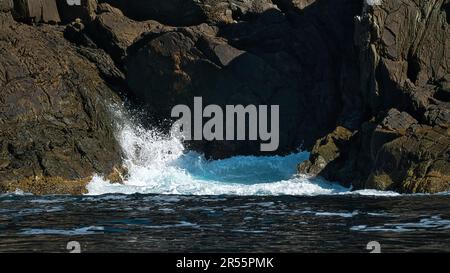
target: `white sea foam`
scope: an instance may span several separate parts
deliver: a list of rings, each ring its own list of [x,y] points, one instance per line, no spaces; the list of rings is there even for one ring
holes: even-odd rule
[[[342,194],[350,194],[366,196],[380,196],[391,197],[400,196],[401,194],[391,191],[383,191],[371,189],[366,189],[362,190],[358,190],[349,192],[339,193]]]
[[[0,194],[0,197],[19,196],[31,196],[34,194],[26,192],[25,192],[19,189],[17,189],[13,192],[4,193]]]
[[[118,140],[125,154],[125,163],[129,171],[129,175],[123,184],[112,184],[101,176],[95,176],[88,186],[89,195],[96,195],[114,193],[132,194],[136,193],[153,194],[208,195],[317,195],[346,194],[350,193],[350,189],[316,178],[295,175],[297,164],[308,158],[308,152],[299,152],[284,156],[270,156],[266,157],[248,156],[238,156],[222,160],[208,161],[201,154],[190,151],[186,151],[181,141],[174,137],[163,135],[156,130],[147,130],[136,124],[122,112],[116,110],[116,118],[120,127],[117,134]],[[381,195],[394,195],[395,194],[375,191],[360,191],[355,194]]]
[[[351,212],[316,212],[315,215],[318,216],[338,217],[349,218],[353,217],[359,214],[359,212],[358,211],[355,211]]]
[[[408,232],[420,230],[434,229],[441,230],[446,230],[450,229],[450,220],[446,219],[443,219],[438,215],[437,215],[426,218],[421,219],[417,222],[403,223],[387,223],[381,226],[372,226],[362,225],[353,226],[349,229],[353,231],[366,232]]]
[[[384,1],[380,0],[366,0],[366,4],[372,6],[382,5],[382,2]]]
[[[95,226],[88,226],[90,227],[85,227],[73,229],[50,229],[30,228],[22,229],[21,233],[19,234],[28,235],[63,235],[67,236],[84,235],[94,234],[99,232],[103,232],[104,228],[103,227]]]

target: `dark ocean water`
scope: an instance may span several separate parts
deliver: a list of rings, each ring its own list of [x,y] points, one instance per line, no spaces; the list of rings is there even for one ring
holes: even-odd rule
[[[44,197],[8,194],[0,196],[0,252],[68,252],[67,243],[74,240],[80,244],[82,252],[370,252],[365,248],[370,241],[377,241],[381,247],[381,252],[450,252],[450,195],[363,196],[355,194],[306,197],[286,196],[201,196],[121,194],[94,196],[50,196]]]
[[[397,252],[420,251],[433,252],[450,251],[450,195],[400,195],[395,193],[366,190],[355,191],[322,179],[297,175],[297,164],[310,157],[307,152],[298,151],[286,156],[238,156],[216,161],[206,160],[203,155],[187,150],[178,138],[161,135],[156,130],[146,129],[133,123],[120,111],[116,111],[120,129],[116,136],[124,153],[124,162],[129,172],[123,184],[112,184],[103,177],[96,174],[87,187],[90,196],[34,196],[21,193],[0,195],[0,252],[68,252],[67,245],[80,246],[80,252],[368,252],[367,243],[374,241],[381,246],[381,252]]]

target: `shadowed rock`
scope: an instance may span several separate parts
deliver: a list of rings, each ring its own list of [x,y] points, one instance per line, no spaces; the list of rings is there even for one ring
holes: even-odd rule
[[[81,0],[81,6],[68,6],[66,1],[44,0],[1,0],[0,5],[0,91],[0,192],[20,188],[40,193],[81,193],[93,173],[103,174],[115,181],[120,181],[125,171],[120,165],[120,150],[113,136],[113,127],[105,104],[120,101],[110,89],[121,90],[136,108],[144,106],[149,114],[147,124],[167,126],[171,108],[177,104],[192,104],[193,96],[202,96],[205,104],[280,105],[280,147],[275,154],[286,154],[300,147],[312,149],[310,159],[299,166],[299,172],[323,177],[357,189],[372,188],[405,192],[435,192],[449,189],[449,133],[450,111],[449,0],[400,0],[382,1],[382,5],[368,5],[374,1],[336,0],[199,0]],[[191,148],[204,152],[208,157],[219,158],[241,154],[260,154],[258,142],[204,142],[189,143]],[[10,10],[17,21],[32,23],[33,27],[15,22],[10,15]],[[64,26],[43,25],[39,23],[60,23]]]
[[[273,0],[274,3],[284,10],[296,10],[294,9],[300,10],[300,11],[317,1],[318,0]],[[335,5],[339,5],[340,4],[337,0]]]
[[[357,188],[371,188],[411,193],[418,192],[433,192],[446,191],[450,189],[449,179],[450,161],[449,151],[450,139],[448,128],[450,123],[448,90],[449,86],[450,63],[448,43],[450,32],[448,21],[448,1],[440,0],[424,1],[405,0],[401,1],[383,1],[382,5],[365,6],[362,16],[356,18],[355,40],[359,47],[361,96],[363,100],[363,108],[369,118],[339,150],[340,158],[321,166],[316,161],[323,152],[317,149],[312,153],[309,161],[301,164],[300,171],[318,175],[347,184],[352,184]],[[319,140],[316,145],[323,146]]]
[[[358,5],[351,6],[351,1],[345,1],[345,5],[337,8],[329,2],[319,5],[311,4],[303,14],[285,15],[277,9],[267,10],[250,20],[224,26],[214,27],[204,24],[194,27],[179,28],[157,34],[147,34],[130,48],[126,63],[128,85],[135,96],[146,105],[153,117],[157,117],[163,120],[170,118],[170,109],[178,103],[191,105],[194,96],[202,96],[205,104],[280,105],[280,145],[277,154],[286,154],[302,146],[308,148],[312,147],[316,139],[331,131],[339,118],[351,128],[359,125],[355,122],[359,117],[356,106],[342,109],[341,99],[357,104],[358,79],[357,66],[352,62],[354,50],[352,41],[353,33],[353,25],[352,14],[358,14]],[[213,157],[223,157],[239,154],[262,154],[259,150],[259,142],[252,143],[242,142],[202,143],[200,150]],[[341,117],[351,116],[354,120]]]
[[[95,19],[96,14],[97,6],[98,5],[97,0],[79,0],[80,5],[75,5],[77,4],[70,5],[68,0],[57,0],[58,9],[61,19],[62,23],[69,23],[75,20],[75,19],[79,19],[86,23],[91,21]]]
[[[107,4],[101,4],[99,10],[99,14],[93,22],[87,27],[86,31],[99,47],[103,48],[118,64],[122,64],[123,60],[126,55],[127,48],[143,33],[152,31],[157,32],[167,28],[163,25],[155,21],[148,21],[138,22],[130,19],[124,16],[121,11],[112,7]]]
[[[269,9],[277,8],[270,0],[226,0],[166,0],[162,1],[158,0],[101,0],[121,9],[129,17],[136,20],[155,20],[167,25],[178,26],[184,26],[197,25],[203,23],[230,23],[240,18],[261,13]]]

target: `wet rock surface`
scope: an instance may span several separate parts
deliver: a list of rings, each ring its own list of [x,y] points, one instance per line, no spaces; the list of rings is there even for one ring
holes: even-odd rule
[[[449,156],[450,154],[450,128],[432,127],[424,126],[412,126],[405,135],[388,142],[381,147],[378,152],[374,162],[373,170],[364,187],[374,188],[384,190],[394,190],[400,192],[427,192],[432,193],[446,191],[450,188]]]
[[[10,14],[3,12],[0,16],[0,175],[0,191],[9,191],[16,187],[36,193],[82,193],[84,184],[96,173],[108,175],[116,165],[121,164],[121,152],[113,133],[113,121],[108,109],[108,104],[120,102],[117,95],[111,90],[102,78],[96,66],[81,55],[77,51],[64,37],[60,27],[47,25],[35,27],[15,22]]]
[[[120,183],[121,152],[114,137],[113,122],[106,106],[110,102],[120,102],[117,92],[134,107],[144,110],[147,114],[143,121],[147,125],[169,126],[171,108],[178,104],[192,105],[194,96],[201,96],[204,104],[280,105],[280,145],[275,154],[287,154],[299,148],[312,150],[310,159],[299,166],[299,173],[318,175],[357,189],[368,188],[406,192],[437,192],[449,189],[449,149],[450,93],[449,0],[403,0],[383,1],[382,5],[368,5],[367,1],[343,0],[230,0],[168,0],[164,1],[142,0],[82,0],[80,6],[69,6],[64,1],[44,0],[0,0],[0,7],[0,77],[0,183],[2,191],[34,187],[38,193],[64,192],[64,188],[51,186],[68,182],[67,193],[82,193],[85,181],[95,173],[109,175]],[[269,155],[260,151],[260,142],[204,141],[190,143],[191,148],[204,152],[209,158],[222,158],[239,154]]]
[[[410,193],[419,192],[437,192],[449,190],[448,170],[450,169],[449,106],[448,94],[450,54],[449,42],[450,32],[448,17],[449,11],[448,1],[405,1],[385,1],[379,6],[365,6],[362,16],[356,18],[355,40],[359,48],[361,95],[364,110],[367,114],[367,120],[355,133],[355,137],[350,138],[341,150],[347,151],[340,160],[333,161],[329,164],[318,164],[315,159],[320,157],[323,152],[319,150],[313,151],[310,161],[302,164],[299,169],[305,173],[316,174],[348,184],[352,183],[356,188],[372,188]],[[319,141],[315,145],[327,147]],[[304,168],[310,165],[314,168]]]

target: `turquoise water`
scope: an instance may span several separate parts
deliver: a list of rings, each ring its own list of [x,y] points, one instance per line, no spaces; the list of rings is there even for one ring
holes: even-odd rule
[[[89,194],[94,195],[113,193],[134,194],[132,193],[153,194],[210,195],[265,195],[269,196],[278,195],[308,195],[341,194],[350,193],[350,189],[343,187],[336,183],[332,183],[319,178],[314,178],[296,175],[297,165],[308,158],[309,153],[299,151],[286,156],[269,156],[265,157],[249,156],[237,156],[222,160],[208,161],[201,154],[186,150],[180,140],[174,137],[160,134],[157,130],[145,129],[132,121],[121,112],[116,111],[118,123],[117,137],[125,155],[125,164],[129,171],[129,176],[125,178],[124,184],[112,184],[101,176],[96,176],[88,186]],[[358,192],[361,194],[396,195],[391,192],[380,192],[368,190]]]

